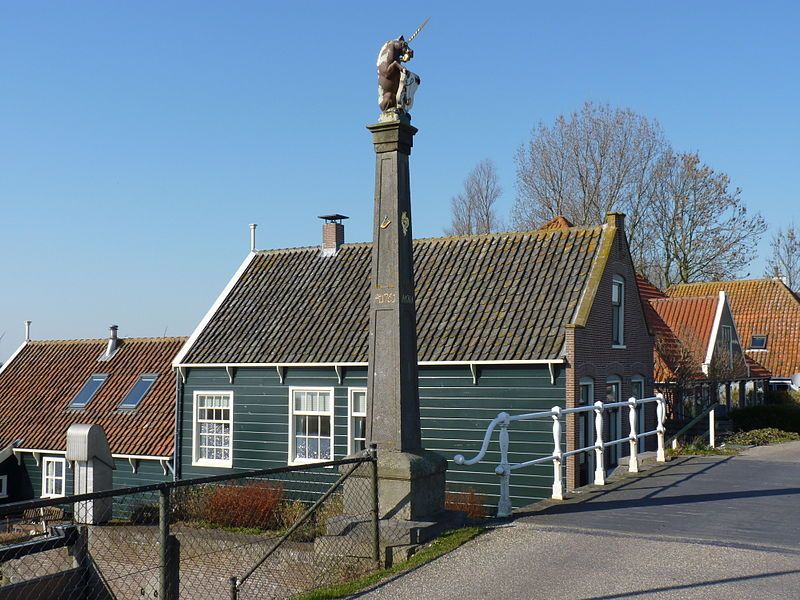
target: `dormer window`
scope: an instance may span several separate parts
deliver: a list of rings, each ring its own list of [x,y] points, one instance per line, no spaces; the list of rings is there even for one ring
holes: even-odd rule
[[[767,335],[763,334],[754,335],[751,337],[750,350],[766,350],[767,346]]]
[[[99,390],[108,377],[108,374],[93,374],[69,404],[68,408],[73,409],[82,409],[87,405]]]
[[[143,374],[138,379],[134,385],[119,405],[119,409],[132,410],[136,408],[155,382],[157,378],[157,374]]]
[[[624,347],[624,281],[620,278],[615,277],[612,281],[612,292],[611,296],[612,316],[612,346],[617,347]]]

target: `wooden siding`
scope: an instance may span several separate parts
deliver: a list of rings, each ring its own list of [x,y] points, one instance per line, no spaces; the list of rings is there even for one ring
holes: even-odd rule
[[[343,458],[347,453],[348,388],[367,387],[366,368],[349,368],[344,370],[341,386],[333,369],[288,368],[282,384],[275,369],[259,368],[237,368],[231,385],[226,371],[221,368],[190,368],[181,396],[181,438],[178,443],[181,480],[253,469],[282,467],[288,464],[289,404],[289,388],[293,386],[334,387],[334,458]],[[451,461],[458,452],[470,457],[478,452],[488,423],[503,410],[515,414],[549,409],[555,405],[564,406],[564,370],[558,367],[556,382],[552,385],[547,365],[529,366],[489,366],[480,368],[478,384],[474,385],[469,367],[420,367],[420,396],[423,445],[449,459],[448,489],[461,492],[471,487],[486,497],[489,504],[495,505],[499,488],[499,478],[493,473],[499,456],[496,432],[486,462],[470,467],[458,467]],[[192,425],[193,395],[194,391],[234,391],[234,425],[233,469],[192,465]],[[511,431],[511,461],[522,461],[552,453],[552,420],[546,419],[538,422],[514,424]],[[550,496],[552,483],[552,465],[548,464],[515,473],[512,477],[512,496],[515,506],[522,506]],[[308,477],[320,482],[336,480],[337,472],[307,473]]]
[[[42,467],[38,466],[30,453],[22,453],[22,464],[18,465],[16,459],[12,457],[0,465],[0,474],[9,473],[8,481],[9,497],[0,502],[9,502],[40,498],[42,491]],[[115,459],[115,469],[113,473],[113,487],[117,489],[127,487],[148,485],[173,480],[171,471],[165,477],[159,461],[149,460],[140,460],[136,474],[134,474],[127,459]],[[65,481],[66,495],[73,494],[74,469],[67,468]],[[42,458],[46,456],[63,457],[63,455],[51,455],[43,454]]]

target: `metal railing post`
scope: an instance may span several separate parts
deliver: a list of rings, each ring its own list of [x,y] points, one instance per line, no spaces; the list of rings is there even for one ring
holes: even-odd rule
[[[711,448],[715,448],[715,408],[711,408],[713,409],[709,412],[709,444]]]
[[[371,476],[372,508],[371,512],[372,526],[372,548],[373,560],[377,569],[382,567],[380,544],[379,502],[377,448],[377,443],[371,443],[369,449],[369,454],[371,458]]]
[[[637,403],[636,398],[632,397],[628,400],[630,408],[629,413],[630,430],[629,439],[630,444],[629,461],[629,472],[634,473],[639,473],[638,456],[637,418]]]
[[[657,462],[666,462],[665,451],[665,429],[664,425],[665,413],[665,403],[663,394],[657,392],[656,396],[657,402],[657,440],[658,444],[657,451]]]
[[[553,457],[554,479],[552,489],[552,499],[559,500],[563,500],[562,467],[561,436],[561,422],[560,424],[561,408],[555,405],[552,409],[554,450]]]
[[[159,589],[158,594],[160,598],[169,600],[171,596],[169,581],[168,567],[169,563],[169,548],[170,544],[169,537],[170,488],[162,487],[159,491]]]
[[[238,596],[238,581],[237,577],[233,576],[229,580],[229,586],[230,600],[237,600]]]
[[[510,465],[508,461],[509,436],[508,429],[510,422],[508,413],[502,413],[497,416],[501,418],[500,424],[499,441],[501,456],[501,461],[495,471],[501,478],[500,491],[500,498],[498,503],[497,516],[501,518],[510,516],[512,513],[512,506],[510,498]]]
[[[605,485],[604,451],[603,438],[603,403],[597,400],[594,404],[596,437],[595,442],[595,472],[594,485]]]

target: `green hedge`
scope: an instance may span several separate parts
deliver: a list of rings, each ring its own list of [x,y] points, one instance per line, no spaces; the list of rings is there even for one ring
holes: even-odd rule
[[[774,428],[786,431],[800,433],[800,405],[794,404],[775,404],[771,405],[755,406],[735,410],[731,412],[734,431],[748,431],[766,428]]]

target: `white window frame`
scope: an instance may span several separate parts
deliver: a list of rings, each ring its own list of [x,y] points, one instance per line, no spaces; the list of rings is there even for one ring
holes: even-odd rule
[[[625,343],[625,329],[624,325],[625,321],[625,280],[621,277],[615,275],[612,279],[611,310],[612,308],[612,348],[626,348]],[[616,285],[620,285],[619,308],[618,331],[613,331],[613,312],[615,309],[613,302],[613,293]],[[618,335],[618,343],[614,338]]]
[[[621,436],[622,428],[622,410],[618,407],[607,412],[608,426],[608,442],[619,439],[617,436]],[[622,401],[622,379],[618,376],[609,376],[606,380],[606,403],[614,403]],[[611,463],[618,465],[621,458],[621,451],[620,444],[614,444],[610,449]],[[609,401],[608,396],[607,387],[614,384],[617,386],[618,391],[616,397]],[[616,436],[612,434],[613,429],[616,429]],[[614,427],[612,430],[612,418],[614,421]]]
[[[347,432],[348,446],[348,454],[351,455],[358,451],[355,446],[353,422],[355,418],[364,418],[366,427],[366,400],[367,388],[363,387],[359,387],[355,388],[348,388],[348,428]],[[364,393],[365,397],[365,411],[362,413],[358,413],[353,409],[354,404],[353,399],[355,393]],[[366,438],[365,440],[365,447],[366,445]]]
[[[288,448],[288,465],[295,465],[328,462],[335,459],[334,438],[334,417],[335,395],[333,387],[296,386],[289,388],[289,425]],[[330,439],[331,457],[323,459],[296,458],[296,451],[295,428],[295,414],[322,415],[327,415],[330,422]],[[294,406],[294,394],[298,391],[326,392],[330,394],[330,404],[328,412],[309,412],[304,411],[296,413]]]
[[[638,374],[631,377],[631,396],[639,400],[645,397],[645,380],[644,376]],[[637,429],[637,435],[645,432],[645,415],[647,404],[637,404],[637,421],[636,425]],[[640,384],[641,388],[641,395],[637,396],[634,392],[634,385]],[[640,438],[640,442],[644,443],[647,438]]]
[[[580,406],[589,406],[594,404],[594,379],[590,377],[582,377],[579,382],[579,391],[577,405]],[[589,387],[589,400],[587,404],[583,404],[581,400],[581,396],[582,388]]]
[[[0,498],[8,498],[8,475],[0,475]]]
[[[66,474],[67,466],[65,457],[49,456],[44,456],[41,461],[42,479],[42,493],[41,497],[46,498],[53,498],[64,497],[66,494]],[[56,477],[48,478],[47,473],[47,467],[49,463],[56,463],[61,464],[62,470],[61,468],[62,473],[61,477]],[[49,478],[55,481],[60,479],[62,484],[62,493],[47,493],[47,483]]]
[[[234,414],[234,392],[225,390],[198,390],[193,392],[192,441],[192,465],[219,468],[232,468],[233,464],[234,434],[233,420]],[[199,455],[199,444],[200,440],[198,414],[198,398],[201,396],[210,396],[208,395],[227,396],[229,400],[229,418],[224,421],[215,421],[229,426],[229,459],[217,459],[201,458]]]

